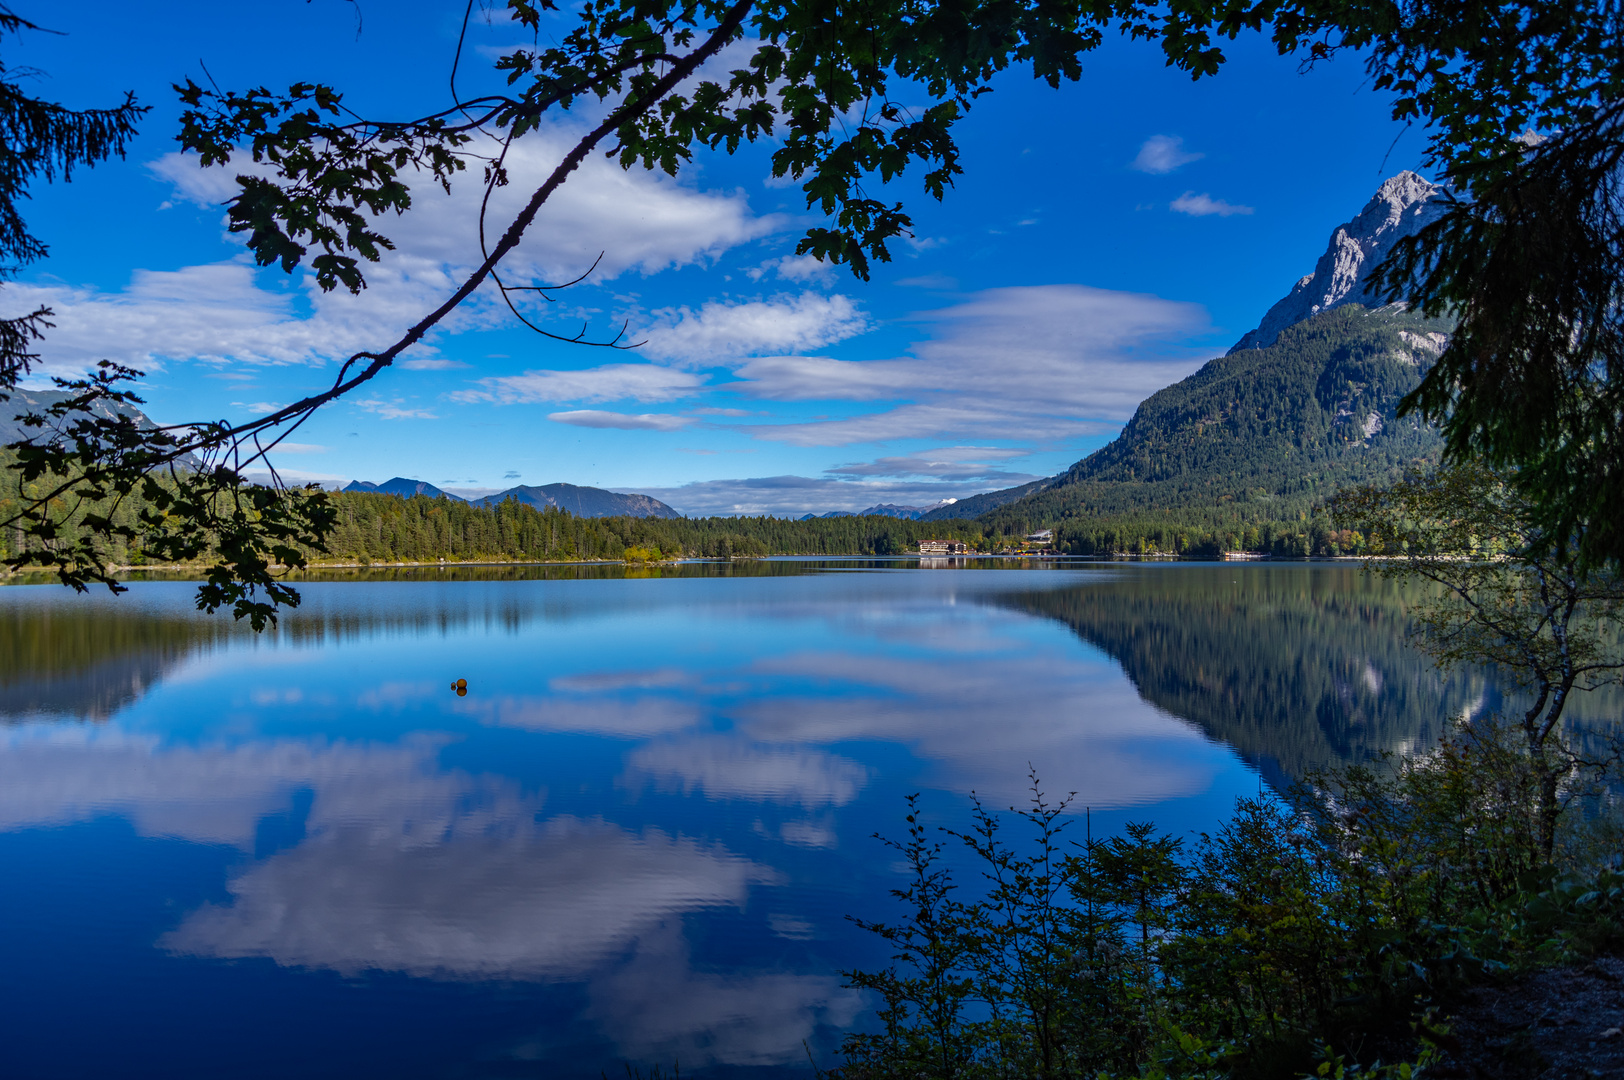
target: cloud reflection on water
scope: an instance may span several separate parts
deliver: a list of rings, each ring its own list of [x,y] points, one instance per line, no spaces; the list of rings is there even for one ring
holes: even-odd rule
[[[252,849],[259,820],[288,809],[294,790],[313,787],[321,796],[309,824],[371,819],[379,814],[443,806],[468,795],[474,782],[464,774],[439,772],[434,758],[446,739],[419,734],[393,746],[310,739],[259,740],[233,745],[167,745],[153,735],[128,733],[120,728],[30,724],[0,729],[0,830],[72,824],[111,813],[128,817],[139,834]],[[488,797],[508,786],[485,778]]]
[[[670,923],[641,938],[630,962],[592,983],[587,1017],[596,1020],[603,1030],[615,1032],[621,1052],[632,1060],[681,1062],[685,1067],[715,1064],[760,1066],[804,1060],[805,1048],[821,1022],[841,1030],[854,1022],[863,1002],[859,993],[841,988],[839,977],[772,973],[733,976],[693,970],[688,943],[677,925]]]
[[[351,977],[372,969],[451,981],[585,981],[592,1020],[634,1060],[680,1060],[686,1063],[766,1064],[794,1060],[820,1024],[848,1025],[861,1004],[832,977],[783,972],[695,972],[682,933],[682,916],[710,908],[744,908],[754,887],[783,883],[781,873],[717,843],[569,815],[541,818],[543,799],[504,778],[443,769],[437,759],[447,740],[417,735],[395,745],[284,739],[211,746],[170,745],[119,729],[35,724],[0,730],[0,831],[71,824],[111,813],[127,817],[141,834],[252,850],[259,821],[288,810],[298,789],[312,792],[302,838],[228,879],[229,901],[194,909],[157,943],[174,955],[216,959],[266,958],[283,967],[329,970]]]
[[[737,713],[742,730],[760,741],[778,744],[827,744],[859,739],[904,742],[939,772],[937,780],[950,788],[981,793],[998,802],[1021,801],[1029,790],[1028,769],[1035,767],[1049,790],[1078,791],[1077,806],[1110,807],[1140,805],[1205,790],[1220,766],[1218,755],[1198,752],[1211,744],[1197,729],[1146,704],[1113,666],[1063,654],[925,659],[842,652],[805,652],[765,662],[761,667],[778,675],[826,684],[821,693],[787,693],[771,700],[743,702]]]
[[[705,735],[657,741],[640,746],[626,757],[629,777],[650,779],[663,788],[680,790],[686,796],[698,791],[711,799],[740,799],[798,805],[808,809],[851,803],[868,780],[868,769],[848,758],[803,748],[755,746],[735,737]]]
[[[228,883],[232,903],[203,906],[163,939],[165,947],[183,954],[229,958],[264,956],[286,966],[324,968],[351,975],[371,968],[439,978],[546,980],[581,979],[669,917],[707,907],[744,905],[751,884],[778,881],[776,872],[712,844],[702,844],[655,829],[633,831],[598,820],[557,817],[539,823],[526,816],[449,815],[438,834],[424,835],[414,821],[374,821],[320,831],[305,842],[257,864]]]

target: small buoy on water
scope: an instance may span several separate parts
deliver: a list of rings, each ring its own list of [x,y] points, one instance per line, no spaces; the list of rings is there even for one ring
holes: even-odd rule
[[[459,679],[451,683],[450,688],[459,696],[466,696],[467,692],[467,679]]]

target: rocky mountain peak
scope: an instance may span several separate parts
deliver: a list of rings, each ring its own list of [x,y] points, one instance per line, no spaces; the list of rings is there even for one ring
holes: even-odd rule
[[[1446,188],[1407,170],[1383,182],[1373,198],[1356,217],[1333,231],[1326,251],[1317,262],[1314,272],[1300,279],[1286,296],[1269,309],[1258,327],[1244,335],[1230,351],[1271,346],[1282,330],[1321,312],[1350,302],[1378,306],[1383,300],[1368,291],[1366,278],[1370,270],[1383,261],[1399,239],[1413,234],[1443,214],[1442,200],[1438,198]]]

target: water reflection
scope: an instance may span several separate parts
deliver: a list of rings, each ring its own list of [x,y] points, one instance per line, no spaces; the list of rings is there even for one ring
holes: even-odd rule
[[[195,910],[161,944],[179,953],[227,958],[265,956],[283,965],[331,969],[347,975],[377,968],[440,979],[582,979],[643,935],[687,911],[719,906],[743,907],[753,883],[776,883],[776,872],[725,850],[651,828],[633,831],[606,822],[561,816],[538,821],[522,801],[464,807],[411,800],[392,821],[373,812],[362,821],[315,821],[303,842],[255,865],[228,884],[232,902]],[[320,814],[320,791],[311,810]]]
[[[114,602],[0,589],[0,814],[0,848],[14,864],[7,889],[62,889],[57,907],[105,872],[89,895],[120,898],[145,874],[162,900],[144,914],[86,912],[133,928],[128,955],[161,959],[161,978],[94,956],[105,984],[184,1016],[183,989],[260,981],[245,1038],[301,1047],[300,1034],[251,1028],[327,979],[344,980],[334,1008],[433,1030],[459,993],[520,1017],[482,1040],[446,1026],[436,1050],[371,1062],[407,1077],[461,1071],[478,1056],[557,1075],[596,1076],[619,1057],[643,1064],[779,1069],[804,1060],[803,1040],[827,1050],[864,1007],[835,973],[880,958],[843,916],[889,917],[890,856],[866,836],[895,823],[902,794],[923,788],[940,794],[933,814],[952,815],[972,789],[995,804],[1019,800],[1035,765],[1053,790],[1077,790],[1078,805],[1200,827],[1256,780],[1231,747],[1279,779],[1311,763],[1427,742],[1448,710],[1487,688],[1480,677],[1440,678],[1403,645],[1404,596],[1333,568],[1099,568],[1077,571],[919,573],[850,563],[834,574],[803,564],[684,568],[632,581],[606,568],[498,573],[498,579],[309,582],[303,606],[263,639],[191,613],[189,584],[142,585]],[[12,1015],[74,1007],[37,991],[43,977],[13,963]],[[51,939],[40,972],[92,962],[77,934]],[[219,856],[184,871],[166,853],[178,844]],[[141,1033],[158,1048],[186,1037],[161,1023]],[[49,853],[16,842],[52,830]],[[91,840],[111,820],[130,834]],[[26,918],[4,933],[39,937]],[[110,1042],[102,1072],[124,1060]]]
[[[193,654],[215,646],[232,632],[229,627],[182,613],[155,613],[136,606],[121,617],[109,617],[104,608],[47,588],[8,590],[19,594],[0,606],[0,722],[48,716],[102,721],[139,699],[170,670]]]
[[[833,754],[796,748],[760,746],[736,737],[712,736],[655,741],[635,749],[627,758],[627,771],[630,778],[645,777],[663,789],[680,791],[684,795],[699,793],[710,799],[741,799],[795,805],[808,809],[844,805],[853,801],[868,779],[868,770],[856,761]]]
[[[1365,760],[1382,751],[1405,752],[1432,744],[1449,717],[1499,703],[1487,674],[1474,668],[1442,672],[1407,642],[1413,593],[1345,564],[1328,566],[1144,567],[1083,588],[1025,591],[1000,597],[998,602],[1063,622],[1083,640],[1115,657],[1142,697],[1236,748],[1275,784],[1287,783],[1310,766]]]
[[[682,929],[683,916],[715,907],[744,908],[754,886],[783,884],[783,874],[716,844],[649,827],[631,829],[596,818],[541,814],[545,798],[501,778],[438,767],[445,740],[415,736],[393,747],[291,740],[193,748],[96,729],[22,724],[5,732],[0,747],[0,830],[62,825],[111,812],[128,818],[142,835],[253,849],[263,820],[302,806],[292,845],[249,864],[225,883],[230,899],[191,910],[155,944],[176,956],[228,960],[265,958],[283,967],[333,971],[349,977],[376,970],[460,982],[584,980],[589,1003],[582,1018],[599,1025],[630,1060],[760,1065],[796,1060],[816,1030],[849,1026],[861,1003],[834,975],[694,971]]]

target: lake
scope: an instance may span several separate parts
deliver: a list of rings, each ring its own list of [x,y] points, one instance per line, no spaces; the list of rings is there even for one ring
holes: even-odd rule
[[[714,1076],[789,1076],[832,1065],[841,1032],[867,1022],[866,1000],[842,987],[841,970],[884,965],[885,952],[846,917],[894,918],[895,856],[872,835],[903,833],[904,797],[917,791],[930,821],[966,824],[971,793],[999,808],[1026,799],[1033,771],[1052,796],[1074,792],[1072,836],[1148,819],[1181,836],[1214,826],[1238,798],[1282,785],[1307,767],[1426,747],[1450,715],[1496,708],[1494,683],[1481,671],[1441,674],[1405,642],[1409,599],[1350,564],[974,564],[926,569],[908,561],[776,561],[631,569],[575,567],[379,571],[303,581],[304,604],[263,636],[192,610],[192,583],[138,580],[119,598],[41,585],[0,588],[0,1012],[0,1073],[10,1077],[593,1077],[658,1066]]]

